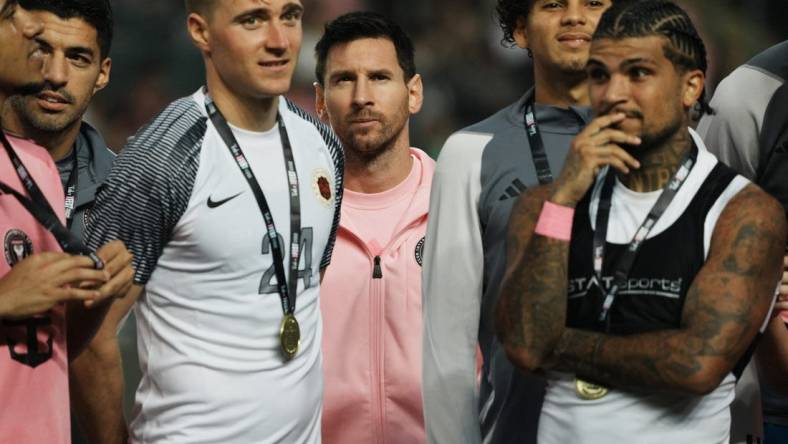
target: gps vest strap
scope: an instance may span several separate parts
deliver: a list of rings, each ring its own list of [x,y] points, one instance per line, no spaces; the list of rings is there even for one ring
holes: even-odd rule
[[[602,270],[607,231],[612,200],[612,195],[616,177],[615,173],[608,167],[598,204],[596,222],[593,241],[593,266],[597,281],[605,297],[600,311],[599,320],[604,321],[608,320],[609,311],[615,301],[618,291],[626,285],[629,274],[640,247],[653,227],[664,213],[689,175],[697,160],[698,152],[697,146],[693,143],[692,147],[684,157],[683,161],[671,180],[661,193],[657,201],[649,212],[646,218],[636,232],[628,247],[615,265],[612,284],[611,288],[606,292],[603,287]]]

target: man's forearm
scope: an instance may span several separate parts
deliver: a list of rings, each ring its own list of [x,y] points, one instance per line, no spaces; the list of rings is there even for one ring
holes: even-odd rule
[[[555,353],[558,363],[556,369],[573,372],[580,377],[603,385],[615,387],[663,390],[677,392],[703,392],[705,388],[694,383],[703,369],[703,363],[692,351],[690,345],[699,342],[680,330],[670,330],[626,336],[615,336],[575,329],[566,329],[558,343]]]
[[[550,355],[555,342],[560,336],[565,324],[569,242],[531,233],[542,204],[525,204],[521,202],[516,208],[510,224],[507,248],[512,252],[522,252],[519,257],[510,254],[507,275],[504,281],[497,310],[498,336],[505,346],[509,357],[515,365],[530,370],[539,368]]]
[[[99,329],[113,301],[109,300],[101,303],[97,306],[86,308],[81,301],[77,302],[69,303],[67,307],[67,339],[69,360],[72,361],[76,359],[89,344]]]
[[[123,412],[122,394],[123,390],[123,376],[120,355],[117,341],[114,336],[107,338],[98,337],[70,364],[69,375],[72,407],[80,425],[91,443],[112,444],[126,444],[128,435]]]

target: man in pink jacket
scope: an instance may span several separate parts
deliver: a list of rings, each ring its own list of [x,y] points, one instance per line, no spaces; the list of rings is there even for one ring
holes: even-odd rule
[[[332,265],[328,267],[321,289],[321,307],[323,318],[323,355],[325,386],[322,433],[323,443],[419,443],[425,441],[420,390],[421,356],[421,265],[430,188],[435,163],[422,151],[409,146],[409,117],[420,110],[423,98],[421,77],[415,72],[414,53],[411,41],[398,25],[380,15],[364,12],[346,14],[329,23],[316,48],[317,64],[316,103],[319,116],[333,127],[345,149],[345,194]]]

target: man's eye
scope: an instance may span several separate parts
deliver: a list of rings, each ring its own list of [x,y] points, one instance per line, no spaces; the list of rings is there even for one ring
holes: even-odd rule
[[[243,19],[242,19],[240,23],[245,26],[254,26],[258,25],[260,21],[259,17],[254,16],[250,16]]]
[[[284,14],[282,18],[284,21],[288,21],[293,22],[301,20],[302,16],[302,11],[298,10],[293,10]]]
[[[605,72],[603,70],[599,69],[593,69],[588,71],[588,75],[589,79],[597,81],[602,80],[604,80],[607,76]]]
[[[630,77],[634,78],[635,79],[640,79],[648,76],[650,73],[647,69],[641,68],[632,68],[630,71]]]
[[[72,62],[77,66],[83,67],[88,66],[91,64],[91,60],[84,56],[75,56],[71,58]]]

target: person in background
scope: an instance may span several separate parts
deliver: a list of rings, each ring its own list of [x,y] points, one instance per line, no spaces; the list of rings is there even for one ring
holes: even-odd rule
[[[512,206],[521,192],[542,183],[549,183],[561,169],[572,139],[590,120],[587,76],[585,70],[591,38],[601,14],[615,2],[608,0],[498,0],[496,8],[506,42],[526,50],[532,58],[535,84],[522,97],[485,120],[457,132],[448,138],[439,154],[431,194],[428,226],[423,258],[423,403],[428,441],[435,444],[534,443],[545,385],[543,377],[521,373],[511,364],[495,336],[494,308],[506,263],[505,244],[506,226]],[[481,378],[477,370],[477,349],[482,356]],[[495,79],[476,79],[492,85]]]
[[[711,151],[736,171],[751,180],[780,201],[788,214],[788,87],[788,40],[767,49],[736,69],[719,84],[711,101],[716,114],[703,116],[698,126],[698,130]],[[765,444],[788,442],[788,314],[788,254],[784,259],[784,271],[779,297],[765,336],[755,354],[759,379],[755,380],[751,371],[747,375],[747,383],[737,385],[737,399],[734,405],[734,424],[733,437],[736,443],[746,443],[763,436]],[[761,402],[763,407],[764,434],[760,435],[761,421]],[[761,388],[759,400],[758,380]]]

